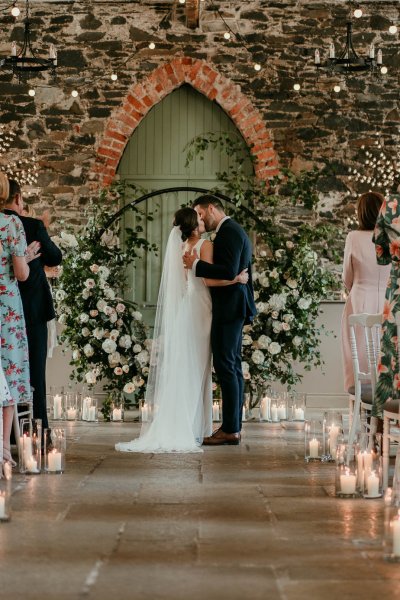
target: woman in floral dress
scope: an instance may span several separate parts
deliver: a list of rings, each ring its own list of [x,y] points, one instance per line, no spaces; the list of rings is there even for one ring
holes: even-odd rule
[[[380,211],[374,232],[373,239],[376,249],[377,262],[382,265],[392,263],[391,272],[387,286],[383,311],[383,321],[380,357],[378,367],[378,379],[375,396],[375,406],[372,412],[377,416],[382,417],[384,404],[389,398],[398,397],[400,393],[400,379],[397,352],[397,333],[395,319],[396,312],[400,311],[400,207],[399,202],[395,199],[390,201],[385,200]]]
[[[28,349],[22,303],[17,282],[26,280],[29,274],[29,268],[25,259],[26,247],[26,241],[24,231],[20,221],[17,217],[0,213],[0,307],[1,341],[0,349],[1,367],[3,371],[9,393],[4,395],[0,400],[3,407],[3,460],[12,462],[10,450],[10,436],[13,418],[14,404],[31,401],[31,391],[29,377]]]

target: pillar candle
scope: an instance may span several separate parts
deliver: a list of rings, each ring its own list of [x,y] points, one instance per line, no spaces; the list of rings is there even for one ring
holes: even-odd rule
[[[278,415],[278,408],[276,405],[272,405],[271,410],[271,417],[273,422],[277,422],[279,420]]]
[[[337,447],[337,440],[339,433],[339,427],[335,425],[331,425],[329,432],[329,449],[331,456],[335,456]]]
[[[212,413],[213,417],[213,421],[219,421],[220,416],[219,413],[219,403],[217,402],[213,402]]]
[[[4,519],[6,517],[5,508],[5,497],[4,495],[0,493],[0,519]]]
[[[88,410],[88,421],[95,421],[96,419],[96,406],[90,406]]]
[[[369,476],[368,475],[367,482],[367,488],[368,496],[373,497],[378,497],[379,495],[379,478],[373,470]]]
[[[304,410],[301,408],[295,408],[294,413],[294,420],[303,421],[304,421]]]
[[[400,510],[399,513],[392,521],[391,526],[392,524],[393,540],[393,552],[394,556],[400,556]]]
[[[32,456],[31,458],[27,460],[25,466],[26,466],[26,470],[31,473],[37,473],[39,472],[37,462]]]
[[[267,396],[263,398],[262,399],[260,403],[260,419],[266,421],[270,420],[271,416],[270,413],[270,409],[271,399]]]
[[[144,403],[141,409],[141,418],[142,422],[147,422],[148,420],[148,407],[147,403]]]
[[[318,458],[318,451],[319,447],[318,440],[315,438],[313,438],[309,443],[309,454],[311,458]]]
[[[92,400],[90,397],[86,397],[83,399],[82,410],[82,420],[88,420],[89,416],[89,409],[91,405]]]
[[[286,408],[285,404],[281,403],[278,408],[278,417],[279,419],[284,420],[287,418],[286,413]]]
[[[71,408],[67,409],[67,419],[70,420],[74,420],[76,417],[76,409],[74,408]]]
[[[356,489],[356,476],[351,474],[350,474],[349,470],[346,470],[345,474],[344,474],[340,476],[340,480],[341,492],[344,494],[354,494]]]
[[[61,453],[54,449],[54,450],[49,453],[47,459],[48,457],[48,471],[54,472],[62,470],[61,469]]]
[[[246,421],[246,410],[244,405],[242,408],[242,421]]]
[[[56,419],[60,419],[62,415],[62,399],[61,395],[56,395],[54,396],[53,411],[53,418]]]
[[[112,417],[113,421],[120,421],[122,418],[122,410],[117,408],[114,408],[113,410]]]

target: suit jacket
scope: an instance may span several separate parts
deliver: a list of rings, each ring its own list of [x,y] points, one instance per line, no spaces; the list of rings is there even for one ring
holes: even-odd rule
[[[27,325],[42,322],[46,322],[54,318],[55,314],[52,296],[49,284],[44,269],[45,266],[58,266],[62,260],[62,254],[59,248],[52,242],[42,221],[31,217],[20,216],[15,212],[11,210],[5,210],[5,214],[12,214],[17,216],[21,221],[24,228],[28,245],[34,241],[40,242],[41,246],[40,250],[41,256],[29,263],[30,271],[28,279],[24,282],[19,282],[19,287],[23,305],[25,320]]]
[[[199,260],[196,266],[196,276],[213,279],[233,280],[243,269],[248,268],[249,279],[246,285],[238,283],[229,286],[215,287],[210,288],[212,300],[213,318],[224,322],[242,318],[249,324],[257,313],[255,305],[251,271],[252,250],[250,240],[241,226],[232,219],[227,219],[221,226],[215,238],[213,246],[213,256],[214,264]]]

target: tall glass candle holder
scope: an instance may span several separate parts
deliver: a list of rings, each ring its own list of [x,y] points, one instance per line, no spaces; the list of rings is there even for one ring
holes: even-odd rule
[[[11,481],[4,479],[0,479],[0,522],[8,522],[11,518]]]
[[[281,392],[277,394],[277,408],[279,421],[286,421],[288,418],[288,396],[287,392]]]
[[[76,421],[78,417],[78,394],[74,392],[67,392],[65,395],[65,416],[67,421]]]
[[[391,562],[400,562],[400,487],[396,483],[396,487],[389,488],[385,491],[384,500],[384,529],[383,548],[384,560]]]
[[[383,492],[382,485],[383,479],[382,456],[382,435],[374,433],[360,433],[357,445],[358,486],[360,491],[364,498],[371,499],[382,497]]]
[[[305,418],[306,394],[302,393],[298,393],[294,391],[290,391],[288,394],[288,420],[298,422],[304,422]]]
[[[212,410],[212,418],[213,422],[220,422],[221,420],[221,409],[220,400],[215,400],[213,401]]]
[[[336,459],[337,445],[339,437],[343,435],[343,428],[342,415],[337,411],[324,411],[323,422],[324,446],[324,460],[327,462],[334,462]]]
[[[60,389],[52,396],[50,410],[50,416],[52,420],[62,420],[64,417],[64,395]]]
[[[66,438],[66,433],[64,428],[53,428],[51,429],[45,429],[44,442],[44,469],[47,474],[60,474],[64,472],[65,468]]]
[[[336,450],[336,480],[335,484],[336,490],[336,496],[342,498],[356,498],[360,496],[358,485],[358,478],[356,452],[356,445],[354,444],[349,445],[344,443],[342,435],[337,439]]]
[[[323,460],[323,441],[322,422],[315,420],[305,422],[304,430],[305,434],[305,460],[308,464],[308,462],[318,461],[319,462]]]
[[[113,422],[122,422],[124,419],[124,400],[123,396],[119,395],[117,396],[119,397],[115,397],[112,403],[111,407],[111,411],[110,415]]]
[[[82,421],[93,422],[98,422],[97,400],[95,397],[87,395],[87,396],[82,397],[82,401],[81,416]]]
[[[19,459],[19,472],[27,474],[39,474],[41,471],[41,452],[42,430],[42,423],[41,419],[21,419],[20,424],[20,437],[19,442],[20,446]]]
[[[260,401],[259,412],[259,417],[260,421],[264,422],[268,422],[271,421],[271,395],[270,395],[267,390],[262,397]]]
[[[150,415],[149,414],[149,405],[144,400],[140,408],[140,419],[142,423],[147,423],[149,420]]]

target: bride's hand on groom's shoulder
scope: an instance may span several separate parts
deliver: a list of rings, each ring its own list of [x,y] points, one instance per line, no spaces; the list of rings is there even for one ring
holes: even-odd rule
[[[192,250],[194,251],[191,253],[186,251],[183,255],[183,263],[186,269],[191,269],[195,260],[199,259],[199,257],[196,250]]]

